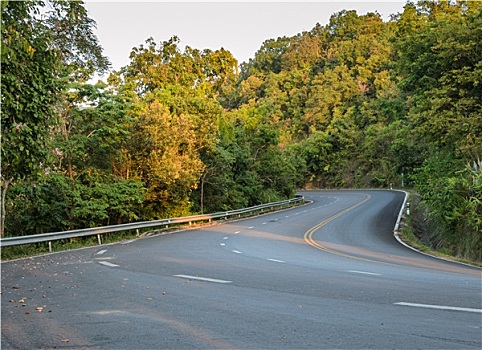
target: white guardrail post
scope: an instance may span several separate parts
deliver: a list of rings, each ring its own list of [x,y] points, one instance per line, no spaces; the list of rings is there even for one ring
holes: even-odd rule
[[[138,236],[140,229],[164,226],[168,228],[170,225],[188,223],[190,226],[193,222],[206,221],[211,222],[215,219],[227,219],[235,216],[239,217],[243,214],[251,213],[268,208],[270,209],[304,201],[304,196],[298,196],[292,199],[276,202],[240,209],[224,212],[220,212],[212,214],[204,214],[185,217],[173,218],[160,220],[140,222],[98,227],[48,233],[37,234],[24,236],[8,237],[0,239],[0,247],[5,247],[44,242],[48,242],[49,247],[49,251],[52,251],[52,241],[57,240],[88,236],[97,235],[99,245],[102,244],[101,235],[108,233],[118,232],[131,230],[135,230]]]

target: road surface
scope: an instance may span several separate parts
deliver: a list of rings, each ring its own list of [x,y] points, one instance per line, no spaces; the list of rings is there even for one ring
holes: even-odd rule
[[[481,269],[431,258],[404,247],[393,237],[393,228],[405,194],[394,191],[308,191],[300,193],[313,203],[276,213],[165,235],[2,263],[2,349],[232,349],[481,349]]]

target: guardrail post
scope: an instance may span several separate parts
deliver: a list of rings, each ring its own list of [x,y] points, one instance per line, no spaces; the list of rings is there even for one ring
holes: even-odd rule
[[[48,243],[49,249],[50,254],[52,251],[52,244],[50,240]]]
[[[102,245],[101,238],[100,234],[97,234],[98,242],[99,245]]]

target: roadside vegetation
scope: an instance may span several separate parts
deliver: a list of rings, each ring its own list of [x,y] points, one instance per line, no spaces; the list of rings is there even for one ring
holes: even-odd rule
[[[267,38],[251,60],[240,64],[227,49],[210,50],[187,47],[181,50],[179,37],[148,39],[132,49],[129,64],[93,85],[87,83],[95,72],[109,72],[109,63],[93,32],[95,22],[90,19],[81,2],[47,1],[2,1],[1,76],[1,236],[15,236],[235,209],[292,197],[298,188],[412,188],[420,197],[420,219],[413,223],[413,234],[426,245],[467,260],[482,262],[482,40],[482,3],[473,1],[422,1],[406,4],[404,11],[385,23],[377,13],[362,15],[350,10],[333,14],[327,26],[320,25],[291,37]]]

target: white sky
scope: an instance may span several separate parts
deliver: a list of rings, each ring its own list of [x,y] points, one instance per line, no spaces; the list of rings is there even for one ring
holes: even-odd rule
[[[86,0],[86,7],[90,17],[98,23],[96,33],[105,53],[109,57],[113,69],[117,70],[129,63],[129,55],[132,48],[144,43],[148,37],[153,37],[156,42],[166,41],[174,35],[180,37],[182,50],[186,44],[192,48],[217,50],[222,47],[231,52],[240,63],[249,61],[265,40],[285,36],[292,36],[302,32],[311,30],[316,24],[326,25],[331,15],[342,10],[356,10],[359,15],[377,11],[386,21],[389,16],[403,11],[405,0],[371,1],[353,0],[349,2],[337,1],[285,2],[268,1],[264,2],[247,1],[239,2],[226,1],[206,2],[178,2],[152,1]]]

